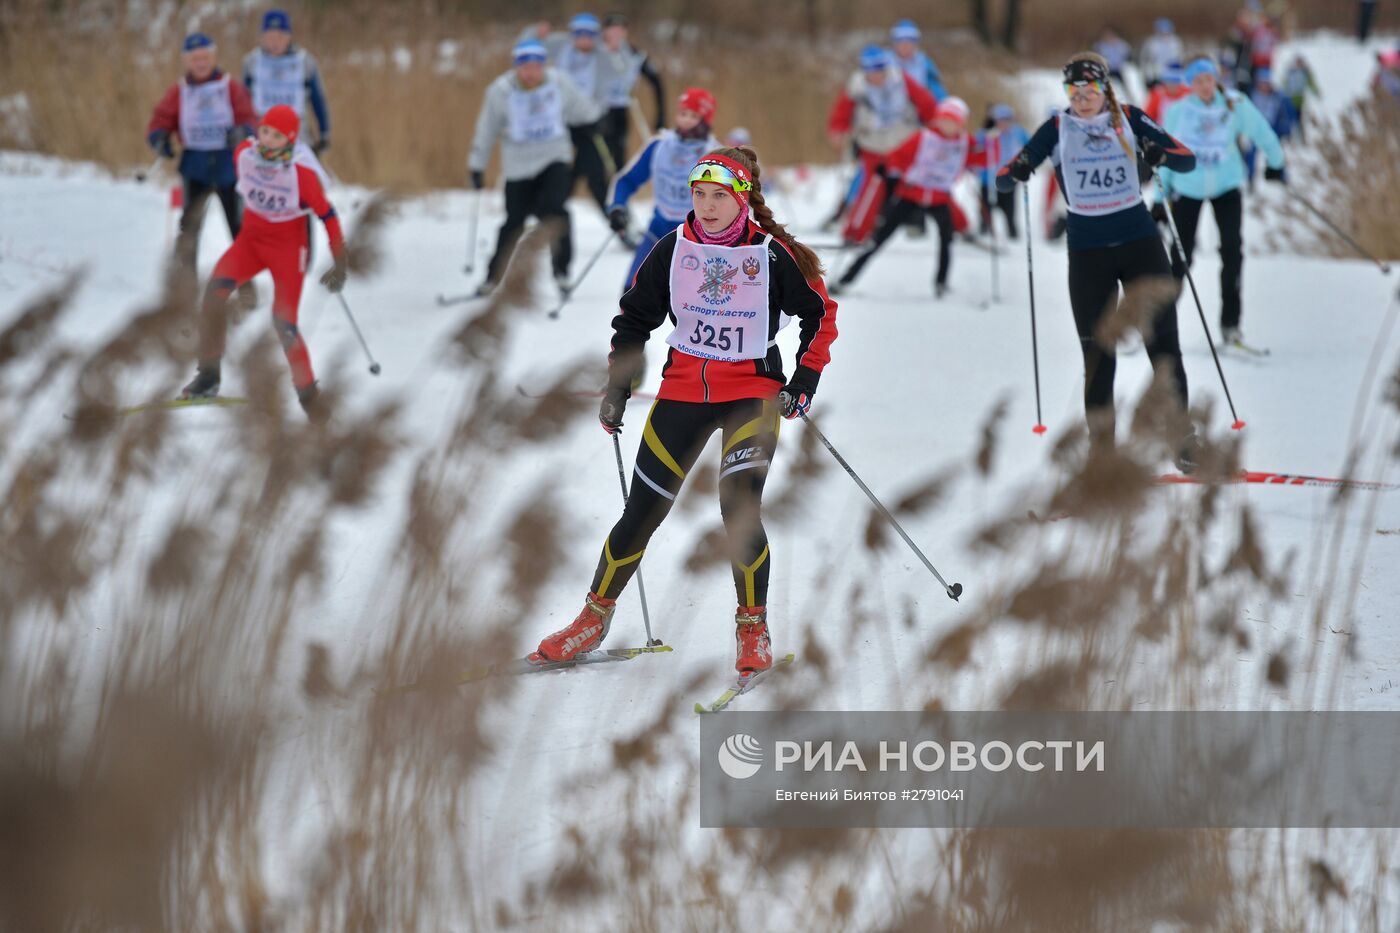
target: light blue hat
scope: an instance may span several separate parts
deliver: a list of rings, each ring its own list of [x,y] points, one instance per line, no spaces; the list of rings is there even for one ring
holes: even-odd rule
[[[1220,73],[1217,64],[1211,58],[1201,58],[1194,61],[1186,68],[1184,77],[1187,84],[1191,83],[1201,75],[1208,74],[1218,78]]]
[[[896,23],[891,31],[891,37],[892,41],[911,41],[918,42],[921,38],[921,32],[919,28],[912,20],[905,19]]]
[[[1008,104],[1002,103],[994,106],[990,111],[990,115],[993,119],[998,121],[1014,119],[1014,109]]]
[[[891,64],[891,54],[883,47],[876,45],[866,45],[860,55],[860,69],[867,71],[876,71],[885,69]]]
[[[513,64],[518,65],[532,61],[546,61],[548,56],[546,46],[539,39],[524,39],[515,45],[512,51]]]
[[[596,35],[600,33],[601,25],[597,16],[590,13],[581,13],[574,16],[569,23],[569,30],[575,34],[587,34]]]

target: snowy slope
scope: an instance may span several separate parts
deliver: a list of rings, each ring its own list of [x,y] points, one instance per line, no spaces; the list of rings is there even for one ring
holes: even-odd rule
[[[972,533],[1016,504],[1026,486],[1048,490],[1058,476],[1046,459],[1051,441],[1035,436],[1024,241],[999,259],[1001,302],[989,307],[991,256],[965,247],[955,251],[951,299],[932,300],[933,240],[891,243],[840,303],[839,334],[812,416],[874,490],[892,497],[974,454],[987,413],[1002,397],[1009,401],[996,473],[984,484],[962,480],[942,509],[909,519],[907,527],[947,578],[967,588],[961,605],[949,602],[911,555],[889,549],[878,564],[860,548],[868,508],[859,491],[834,468],[804,492],[804,511],[774,533],[770,609],[777,650],[800,650],[811,635],[835,655],[835,677],[821,691],[822,706],[835,709],[918,708],[931,698],[921,655],[931,640],[971,617],[980,595],[995,591],[1015,567],[970,553]],[[718,520],[717,504],[685,495],[650,545],[644,569],[656,633],[677,651],[607,669],[538,676],[509,696],[496,717],[502,739],[462,817],[465,847],[507,885],[536,879],[565,844],[556,799],[588,805],[613,765],[612,739],[642,731],[675,687],[700,677],[694,700],[717,693],[732,661],[733,594],[726,569],[683,570],[695,541]],[[471,312],[438,308],[433,296],[474,286],[459,273],[469,194],[446,192],[408,202],[388,231],[386,272],[345,292],[384,371],[372,379],[337,303],[314,285],[303,300],[302,325],[322,376],[358,408],[392,395],[408,400],[401,433],[407,441],[373,507],[340,528],[324,589],[299,608],[290,644],[332,644],[337,667],[348,670],[383,637],[368,584],[399,543],[381,530],[398,528],[414,460],[445,438],[445,413],[469,375],[453,362],[445,341]],[[1339,476],[1355,443],[1369,442],[1361,478],[1400,482],[1396,462],[1379,454],[1397,435],[1396,411],[1377,405],[1380,381],[1365,381],[1371,353],[1389,374],[1400,351],[1400,335],[1385,326],[1394,284],[1367,263],[1250,254],[1245,265],[1245,328],[1252,341],[1273,349],[1267,361],[1228,357],[1224,366],[1246,430],[1244,463],[1251,469]],[[0,323],[70,269],[89,270],[64,329],[68,340],[87,346],[114,331],[126,311],[152,295],[170,219],[163,190],[30,156],[6,154],[0,168]],[[1378,495],[1362,533],[1350,537],[1340,560],[1363,580],[1349,632],[1315,634],[1305,623],[1321,594],[1303,572],[1281,605],[1242,608],[1256,646],[1225,665],[1209,702],[1226,709],[1269,703],[1259,688],[1264,651],[1278,649],[1302,659],[1320,646],[1324,664],[1356,648],[1339,693],[1318,700],[1342,709],[1400,709],[1400,632],[1392,626],[1400,590],[1400,493]],[[522,653],[577,612],[604,536],[620,508],[617,478],[607,437],[585,416],[543,447],[501,465],[490,491],[503,516],[544,488],[559,506],[569,545],[559,580],[543,597],[544,610],[513,647]],[[557,323],[540,312],[522,314],[503,351],[511,378],[539,391],[572,362],[600,362],[629,254],[610,247]],[[287,772],[318,777],[289,783],[270,820],[273,898],[293,898],[303,882],[301,850],[345,804],[345,793],[298,745],[297,736],[333,734],[340,713],[322,711],[288,734]],[[1045,420],[1054,436],[1080,419],[1081,361],[1066,296],[1064,251],[1036,240],[1033,247]],[[1297,550],[1302,568],[1316,555],[1332,495],[1327,490],[1238,487],[1225,498],[1252,505],[1270,551]],[[814,243],[831,237],[813,231],[842,180],[824,170],[805,182],[785,171],[773,206]],[[1333,107],[1360,91],[1367,76],[1353,44],[1323,36],[1304,43]],[[693,733],[686,724],[638,804],[646,815],[663,816],[693,782]],[[1178,308],[1193,399],[1215,399],[1215,431],[1229,422],[1205,337],[1188,298]],[[978,669],[952,674],[937,689],[947,708],[985,706],[1015,655],[1010,645]],[[183,414],[190,438],[178,450],[187,465],[214,454],[233,423],[216,410]],[[607,234],[598,212],[581,200],[573,204],[577,270]],[[1119,358],[1119,412],[1126,412],[1150,375],[1141,353]],[[1206,233],[1195,269],[1211,325],[1218,305],[1213,233]],[[643,637],[635,587],[623,598],[610,641],[638,645]],[[891,839],[890,858],[913,865],[928,857],[930,842],[907,835]],[[783,490],[802,426],[790,425],[769,489]],[[228,240],[212,210],[200,259],[205,271]],[[55,391],[40,397],[29,414],[35,424],[58,417],[69,399]],[[629,461],[638,443],[645,402],[633,401],[622,442]],[[502,206],[494,196],[483,215],[478,267],[482,267]],[[849,598],[857,581],[869,603],[860,608],[889,623],[855,627]],[[138,401],[172,387],[133,377],[122,401]],[[715,835],[692,828],[675,845],[702,854]],[[363,193],[341,190],[333,195],[350,224]],[[873,875],[862,883],[873,900],[889,897],[892,880]],[[766,708],[776,696],[759,691],[742,701],[746,709]],[[817,673],[799,664],[790,675],[800,684],[817,685]],[[1261,221],[1249,216],[1246,242],[1262,243]],[[262,311],[236,338],[246,344],[263,324]],[[1174,488],[1160,494],[1184,502],[1200,491]],[[91,632],[94,653],[116,632]],[[897,624],[911,606],[918,625]],[[604,806],[584,823],[604,824]],[[655,390],[655,358],[644,390]]]

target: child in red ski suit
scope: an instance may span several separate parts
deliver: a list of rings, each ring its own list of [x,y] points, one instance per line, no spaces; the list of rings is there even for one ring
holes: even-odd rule
[[[895,181],[895,200],[886,207],[869,246],[860,254],[831,290],[835,294],[850,285],[868,262],[895,232],[915,217],[927,212],[938,226],[940,241],[939,261],[934,285],[936,297],[946,294],[953,235],[958,225],[957,210],[951,194],[954,184],[963,171],[986,165],[986,152],[979,149],[967,129],[968,107],[960,98],[949,97],[939,104],[930,128],[919,130],[890,152],[886,159],[886,170]]]
[[[300,403],[312,420],[321,420],[325,412],[316,402],[318,391],[307,348],[297,326],[299,304],[307,263],[310,227],[304,217],[309,210],[324,223],[335,263],[320,280],[332,293],[342,290],[347,272],[345,246],[340,224],[315,170],[297,159],[295,148],[301,122],[293,109],[281,104],[268,110],[258,126],[258,142],[244,141],[234,154],[238,191],[244,201],[244,223],[238,236],[216,265],[206,289],[201,316],[199,362],[196,378],[183,389],[182,398],[207,398],[218,394],[230,293],[262,271],[269,270],[274,280],[273,322],[288,361]]]

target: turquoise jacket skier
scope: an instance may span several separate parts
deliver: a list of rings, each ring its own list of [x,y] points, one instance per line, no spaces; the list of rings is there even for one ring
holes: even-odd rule
[[[1184,174],[1164,168],[1160,172],[1164,183],[1173,194],[1199,200],[1212,200],[1227,192],[1241,187],[1247,180],[1246,166],[1237,141],[1242,136],[1251,141],[1265,155],[1269,168],[1280,169],[1284,166],[1284,152],[1278,137],[1255,105],[1247,98],[1235,92],[1221,89],[1209,104],[1190,93],[1167,109],[1164,122],[1166,131],[1196,154],[1195,170]]]

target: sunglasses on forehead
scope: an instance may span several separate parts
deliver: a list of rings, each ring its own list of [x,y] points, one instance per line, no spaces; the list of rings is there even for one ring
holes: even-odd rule
[[[729,167],[720,163],[711,161],[701,161],[692,170],[689,177],[689,184],[692,188],[697,183],[708,182],[725,185],[737,193],[744,193],[751,190],[752,184]]]

